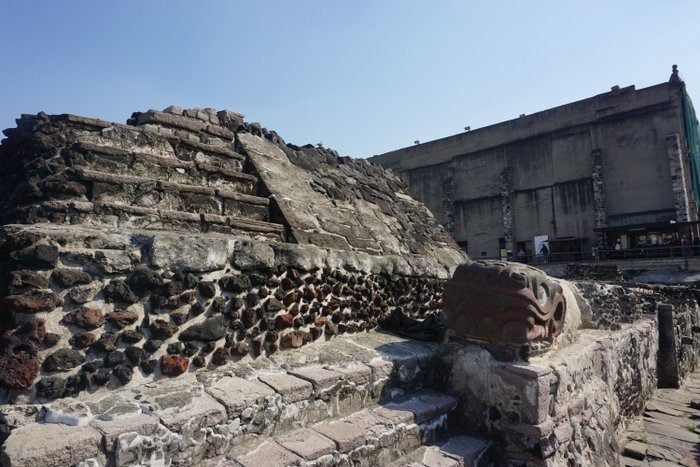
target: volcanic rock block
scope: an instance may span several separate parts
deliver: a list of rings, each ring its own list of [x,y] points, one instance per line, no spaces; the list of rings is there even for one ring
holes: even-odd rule
[[[83,349],[88,347],[94,343],[97,339],[93,333],[87,332],[81,332],[76,334],[75,334],[69,339],[69,343],[76,349]]]
[[[106,319],[115,327],[120,329],[131,324],[135,323],[138,319],[138,315],[136,312],[128,310],[123,310],[119,311],[115,311],[107,314]]]
[[[58,259],[58,252],[57,248],[51,245],[39,244],[13,252],[11,256],[20,263],[32,269],[51,269],[55,267]]]
[[[250,281],[248,277],[244,275],[231,275],[222,277],[219,281],[221,287],[225,292],[239,293],[244,291],[251,287]]]
[[[104,288],[103,293],[107,302],[121,302],[129,304],[136,303],[138,298],[124,281],[118,280],[113,280]]]
[[[28,340],[35,344],[43,343],[47,334],[45,321],[39,318],[35,318],[22,324],[12,332],[12,336]]]
[[[494,343],[518,346],[538,341],[551,341],[562,332],[566,311],[566,303],[561,285],[551,280],[543,271],[518,263],[475,261],[460,265],[455,272],[452,279],[447,282],[444,295],[444,311],[446,327],[459,335]]]
[[[10,274],[10,284],[12,293],[18,293],[26,289],[32,288],[37,289],[43,289],[48,288],[48,280],[38,272],[27,270],[22,270],[18,271],[12,271]]]
[[[75,367],[83,363],[84,359],[83,355],[75,349],[61,349],[51,354],[44,360],[43,367],[46,371],[64,371]]]
[[[216,293],[216,289],[215,284],[211,281],[203,281],[198,284],[198,290],[201,296],[207,298],[213,298]]]
[[[158,274],[154,271],[145,266],[140,265],[129,275],[126,281],[130,288],[136,293],[141,296],[143,296],[149,292],[152,292],[158,289],[162,284],[162,280]]]
[[[214,352],[212,356],[212,363],[216,365],[223,365],[227,363],[229,357],[228,353],[226,349],[222,347],[223,348],[217,348]]]
[[[112,370],[112,374],[123,384],[127,384],[131,380],[133,376],[133,370],[128,366],[123,364],[119,364]]]
[[[0,387],[8,389],[28,389],[38,374],[39,366],[39,362],[36,355],[36,350],[30,345],[18,339],[4,339],[0,353]]]
[[[163,355],[160,359],[160,363],[161,371],[164,375],[173,377],[178,376],[184,373],[189,365],[189,361],[186,357],[177,356]]]
[[[62,320],[65,324],[73,324],[88,330],[94,330],[103,325],[105,320],[101,310],[90,308],[82,308],[82,309],[71,312],[65,315]]]
[[[177,326],[173,323],[166,321],[162,319],[158,319],[150,324],[150,329],[152,337],[158,339],[166,339],[172,336],[178,330]]]
[[[288,328],[292,326],[294,317],[288,313],[286,314],[278,315],[275,319],[275,329],[282,330]]]
[[[32,289],[20,295],[11,295],[6,297],[0,302],[0,306],[4,306],[11,311],[22,313],[50,312],[55,308],[62,305],[62,299],[55,293],[47,289]]]
[[[76,285],[84,285],[89,284],[92,280],[91,275],[81,270],[73,269],[55,269],[51,276],[53,280],[61,286],[66,288]]]
[[[227,329],[227,318],[222,315],[218,315],[208,319],[201,323],[193,325],[184,330],[179,337],[180,340],[185,341],[198,340],[208,342],[214,341],[226,335]]]
[[[63,396],[66,389],[66,381],[63,377],[54,376],[52,377],[45,377],[39,380],[36,385],[36,389],[37,397],[45,399],[55,399]]]

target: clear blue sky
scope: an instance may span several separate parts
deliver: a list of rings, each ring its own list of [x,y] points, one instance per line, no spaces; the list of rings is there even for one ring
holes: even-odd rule
[[[345,155],[367,156],[459,132],[467,125],[476,128],[604,92],[616,84],[643,87],[668,80],[672,63],[677,63],[691,95],[700,107],[700,0],[572,1],[539,1],[287,0],[205,1],[154,0],[86,1],[56,0],[0,0],[0,128],[14,127],[14,118],[23,113],[73,113],[124,122],[131,112],[168,106],[230,108],[276,131],[289,142],[300,144],[321,142]]]

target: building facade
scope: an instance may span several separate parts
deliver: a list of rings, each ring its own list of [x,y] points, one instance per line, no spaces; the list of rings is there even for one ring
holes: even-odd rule
[[[612,248],[618,241],[628,250],[658,247],[680,242],[684,235],[689,243],[698,236],[698,125],[691,102],[675,66],[668,82],[637,90],[634,86],[612,88],[610,92],[505,122],[393,151],[370,159],[398,173],[408,184],[413,195],[428,206],[436,217],[472,257],[502,257],[508,252],[527,254],[530,258],[540,253],[543,241],[552,253],[574,259],[590,255],[593,245]]]

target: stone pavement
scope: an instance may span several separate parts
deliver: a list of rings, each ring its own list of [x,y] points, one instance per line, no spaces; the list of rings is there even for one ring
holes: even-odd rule
[[[623,439],[623,454],[620,465],[633,467],[640,466],[665,466],[682,465],[687,467],[700,465],[700,430],[697,426],[700,422],[700,371],[696,371],[687,378],[680,389],[659,389],[655,395],[647,404],[642,417],[631,423]]]

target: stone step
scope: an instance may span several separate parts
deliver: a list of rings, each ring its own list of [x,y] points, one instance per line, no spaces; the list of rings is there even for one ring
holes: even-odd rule
[[[151,459],[162,459],[166,465],[198,465],[227,457],[233,466],[233,459],[276,449],[286,456],[333,459],[365,458],[370,465],[383,465],[416,449],[425,440],[433,439],[446,430],[446,415],[456,404],[456,398],[426,389],[419,389],[387,403],[378,403],[395,384],[408,388],[401,374],[429,374],[413,366],[428,366],[440,347],[433,343],[414,342],[386,333],[373,331],[363,334],[340,336],[326,342],[316,342],[298,349],[279,352],[269,357],[245,358],[224,367],[206,369],[144,384],[81,395],[80,399],[61,399],[45,404],[43,411],[34,410],[34,417],[13,430],[5,444],[5,465],[20,465],[31,460],[37,466],[48,465],[60,457],[60,465],[72,465],[91,458],[109,460],[110,465],[131,465]],[[46,447],[32,441],[57,430],[50,421],[70,424]],[[84,437],[86,450],[75,449],[72,445],[72,430]],[[311,440],[323,447],[316,449],[310,440],[307,448],[299,445],[298,439]],[[260,445],[271,440],[275,443],[270,449]],[[416,380],[414,388],[422,387]]]
[[[234,136],[233,132],[217,124],[212,123],[210,119],[206,121],[202,118],[191,118],[185,115],[178,115],[154,110],[150,110],[146,112],[139,113],[137,117],[131,119],[131,123],[137,125],[155,124],[171,128],[175,128],[189,131],[195,133],[199,133],[204,132],[210,135],[226,140],[232,140]]]
[[[272,467],[307,463],[313,465],[347,465],[355,463],[382,466],[420,447],[426,437],[426,432],[434,431],[434,427],[444,423],[448,414],[456,405],[456,398],[444,395],[414,395],[408,400],[415,402],[365,409],[342,418],[323,422],[312,426],[281,435],[265,441],[252,451],[236,457],[233,461],[244,466],[259,466],[263,465]]]
[[[160,230],[230,234],[235,235],[258,236],[274,240],[281,240],[284,229],[283,225],[239,216],[225,216],[213,214],[203,214],[181,211],[141,207],[109,202],[84,202],[64,200],[43,202],[31,207],[18,208],[17,211],[27,211],[13,214],[18,218],[44,218],[53,223],[96,225],[107,225],[117,228],[131,230]]]
[[[438,445],[426,446],[421,446],[407,455],[391,463],[386,467],[482,467],[495,465],[495,449],[491,442],[480,438],[471,436],[458,435]]]
[[[68,151],[68,162],[75,167],[81,167],[92,170],[100,169],[105,172],[117,174],[143,176],[181,183],[226,188],[239,191],[250,190],[258,179],[243,172],[244,156],[236,153],[223,157],[198,153],[193,160],[184,160],[173,156],[167,157],[160,155],[134,151],[133,149],[120,148],[88,142],[82,142],[73,146],[71,151]]]
[[[269,218],[269,199],[250,195],[229,189],[198,185],[190,185],[137,176],[113,174],[76,167],[75,172],[79,179],[91,182],[92,187],[87,196],[92,202],[115,203],[140,207],[190,212],[201,214],[230,215],[265,221]]]

